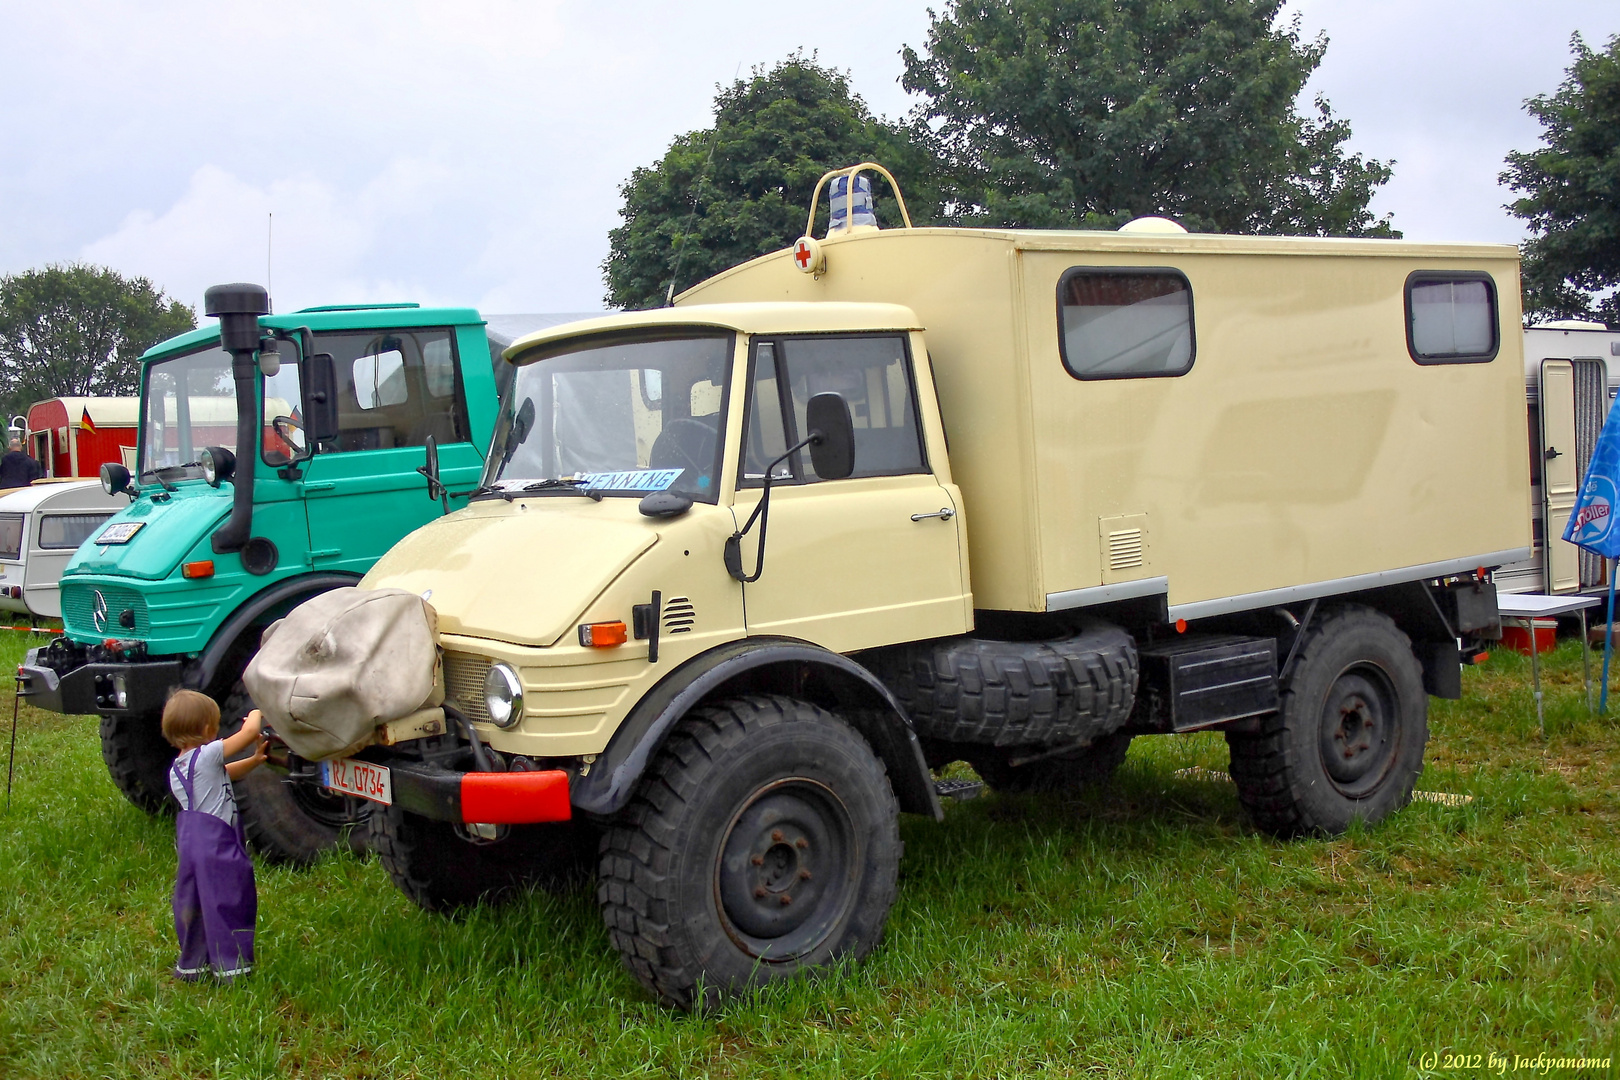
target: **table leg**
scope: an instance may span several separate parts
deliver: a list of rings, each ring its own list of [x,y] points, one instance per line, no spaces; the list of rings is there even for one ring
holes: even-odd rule
[[[1591,690],[1590,675],[1590,651],[1588,625],[1586,609],[1584,607],[1579,610],[1581,629],[1581,637],[1583,652],[1583,679],[1586,703],[1588,707],[1589,715],[1594,712]]]
[[[1545,741],[1545,732],[1543,702],[1543,696],[1539,681],[1539,652],[1533,617],[1521,621],[1528,629],[1532,651],[1532,667],[1534,694],[1538,720],[1538,734]]]

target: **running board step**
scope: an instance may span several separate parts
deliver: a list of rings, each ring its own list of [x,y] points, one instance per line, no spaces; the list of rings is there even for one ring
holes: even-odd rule
[[[942,799],[952,799],[963,801],[978,797],[985,790],[982,782],[963,779],[946,779],[935,781],[934,785],[937,795]]]

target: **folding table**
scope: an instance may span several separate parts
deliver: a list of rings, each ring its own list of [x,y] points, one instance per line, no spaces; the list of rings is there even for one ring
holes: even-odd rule
[[[1530,636],[1534,693],[1540,736],[1545,739],[1543,696],[1539,681],[1539,653],[1534,624],[1535,619],[1579,612],[1583,653],[1583,676],[1587,708],[1592,711],[1590,668],[1590,649],[1588,640],[1586,609],[1600,604],[1600,597],[1578,595],[1552,595],[1521,593],[1498,594],[1498,607],[1500,616],[1525,626]]]

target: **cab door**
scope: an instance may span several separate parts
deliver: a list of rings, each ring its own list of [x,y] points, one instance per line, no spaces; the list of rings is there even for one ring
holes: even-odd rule
[[[749,391],[735,514],[742,523],[757,505],[766,466],[805,435],[806,403],[818,392],[837,391],[850,406],[855,430],[855,468],[849,479],[820,479],[806,450],[794,454],[775,469],[766,530],[757,526],[742,543],[743,571],[753,573],[764,531],[764,568],[758,580],[743,586],[745,620],[749,635],[779,635],[807,640],[841,652],[966,631],[971,607],[964,590],[960,509],[957,490],[940,482],[930,467],[919,420],[915,374],[907,334],[811,335],[754,341],[750,362]]]
[[[1539,402],[1542,436],[1542,486],[1543,552],[1546,586],[1548,594],[1573,592],[1579,589],[1579,548],[1561,539],[1578,495],[1578,459],[1576,441],[1574,364],[1568,359],[1547,359],[1542,361]]]
[[[338,420],[336,436],[319,442],[301,482],[307,512],[310,548],[307,561],[316,569],[363,573],[404,535],[443,514],[440,501],[428,497],[425,479],[417,470],[425,461],[425,439],[431,434],[440,448],[441,477],[451,490],[464,492],[476,485],[483,456],[470,440],[468,413],[459,372],[454,331],[448,328],[409,327],[315,334],[316,348],[332,355]]]

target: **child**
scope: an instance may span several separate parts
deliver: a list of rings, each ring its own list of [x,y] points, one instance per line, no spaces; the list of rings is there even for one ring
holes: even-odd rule
[[[248,973],[252,967],[257,902],[252,865],[245,848],[230,781],[242,777],[265,759],[265,744],[260,735],[263,720],[258,709],[248,714],[240,730],[223,740],[218,738],[220,714],[217,704],[203,693],[179,689],[168,699],[162,717],[162,735],[180,751],[170,771],[170,786],[181,807],[177,822],[178,870],[172,908],[181,953],[173,975],[184,981],[196,981],[210,969],[225,982]],[[235,762],[226,760],[253,743],[254,756]]]

